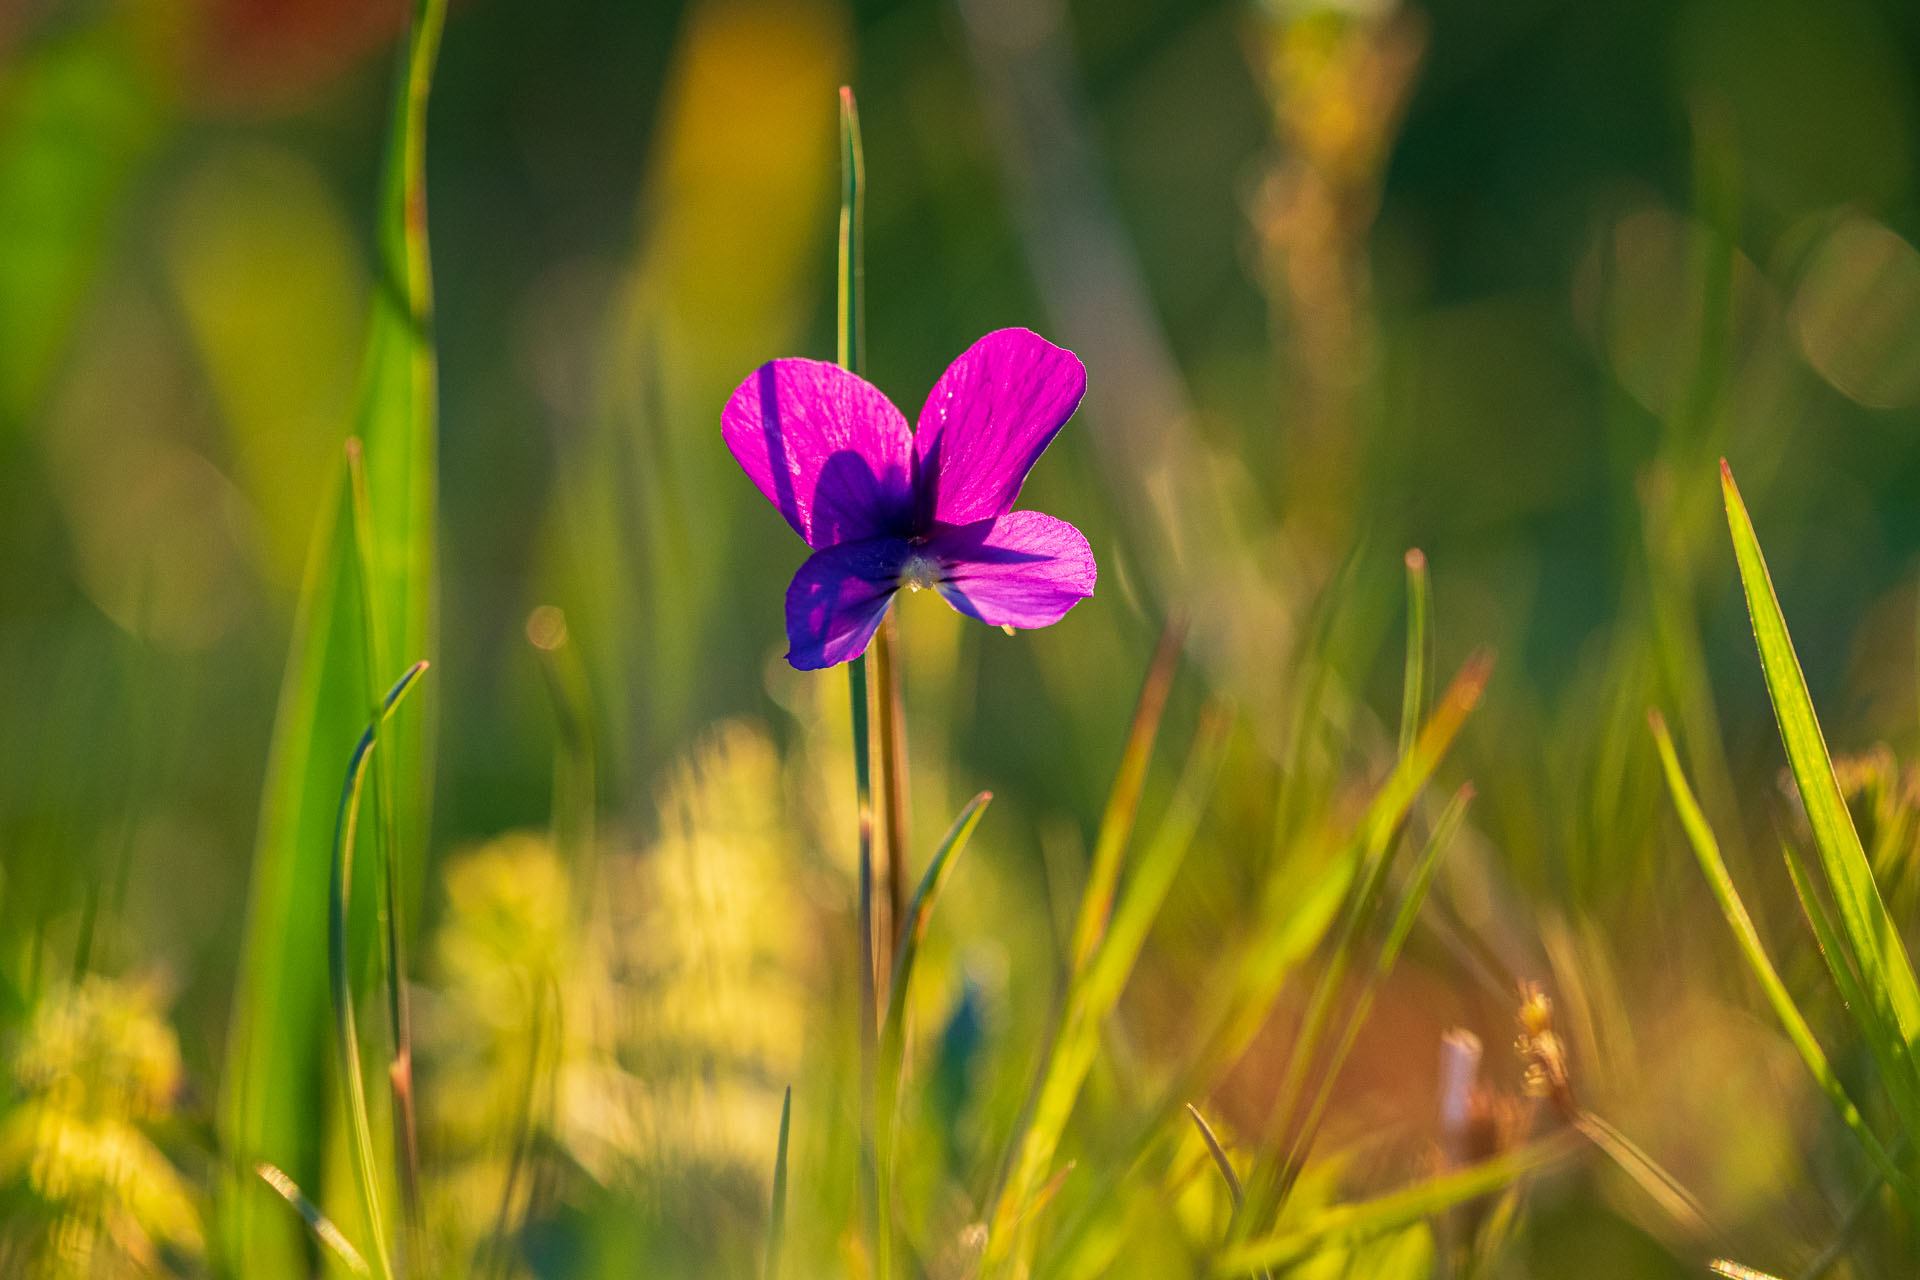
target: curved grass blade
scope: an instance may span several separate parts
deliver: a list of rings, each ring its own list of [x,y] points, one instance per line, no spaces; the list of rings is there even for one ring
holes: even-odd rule
[[[1276,1234],[1223,1251],[1214,1261],[1213,1272],[1220,1276],[1238,1275],[1260,1268],[1276,1268],[1303,1260],[1321,1251],[1342,1248],[1407,1227],[1427,1217],[1501,1189],[1530,1172],[1561,1161],[1580,1149],[1581,1141],[1572,1131],[1564,1131],[1527,1147],[1376,1199],[1325,1209]]]
[[[364,1258],[335,1224],[307,1198],[296,1183],[281,1170],[265,1161],[254,1165],[254,1173],[299,1214],[317,1239],[333,1253],[355,1275],[368,1276],[369,1269]]]
[[[1833,769],[1832,763],[1750,518],[1726,462],[1722,461],[1723,499],[1765,679],[1782,738],[1839,920],[1864,989],[1882,1020],[1880,1033],[1905,1064],[1905,1078],[1894,1087],[1913,1088],[1915,1043],[1920,1040],[1920,989],[1909,957],[1881,897]]]
[[[1649,713],[1649,721],[1669,787],[1683,827],[1718,904],[1748,963],[1788,1036],[1814,1078],[1882,1176],[1899,1189],[1910,1205],[1920,1204],[1914,1198],[1915,1190],[1865,1123],[1775,969],[1725,865],[1717,841],[1686,780],[1663,718],[1655,711]]]
[[[1228,1156],[1216,1135],[1197,1108],[1189,1102],[1185,1109],[1201,1136],[1227,1187],[1232,1204],[1237,1209],[1243,1201],[1243,1188]]]
[[[790,1085],[785,1090],[779,1128],[771,1194],[766,1252],[763,1274],[766,1280],[778,1280],[784,1241],[787,1204],[788,1160],[791,1114],[792,1089]]]
[[[327,933],[325,906],[313,889],[326,875],[335,819],[340,762],[355,745],[367,716],[366,608],[360,597],[351,504],[339,472],[322,504],[302,588],[268,764],[221,1101],[222,1144],[248,1162],[264,1160],[310,1183],[320,1172],[323,1041],[329,980],[322,961]],[[376,544],[370,593],[399,653],[432,653],[435,394],[423,165],[427,92],[444,17],[445,0],[418,0],[394,97],[376,235],[383,284],[373,295],[353,432],[364,444],[370,516]],[[293,1275],[305,1270],[305,1248],[297,1231],[236,1173],[223,1184],[221,1264],[230,1275]],[[429,740],[426,727],[407,716],[387,734],[395,776],[394,817],[405,847],[416,847],[426,829]]]
[[[429,664],[423,660],[414,664],[394,685],[353,750],[340,797],[328,898],[329,924],[328,965],[339,1067],[346,1085],[351,1126],[350,1138],[374,1253],[382,1278],[395,1275],[386,1237],[372,1131],[362,1074],[353,1000],[348,940],[351,903],[352,867],[362,788],[378,740],[378,725],[388,717]]]

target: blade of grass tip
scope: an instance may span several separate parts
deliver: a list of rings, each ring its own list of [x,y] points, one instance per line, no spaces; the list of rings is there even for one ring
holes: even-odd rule
[[[1150,759],[1185,637],[1185,619],[1174,617],[1166,622],[1138,697],[1120,763],[1103,812],[1073,938],[1071,973],[1083,973],[1106,930],[1119,878],[1122,858],[1138,811]]]
[[[1101,1024],[1117,1003],[1152,924],[1196,834],[1221,766],[1233,717],[1226,705],[1215,701],[1207,706],[1165,816],[1144,852],[1086,971],[1070,982],[1058,1034],[1041,1066],[1030,1120],[1015,1136],[1008,1174],[993,1201],[982,1273],[991,1275],[1015,1255],[1017,1222],[1051,1161],[1098,1048]]]
[[[1412,749],[1419,727],[1425,716],[1425,691],[1431,677],[1432,657],[1429,623],[1431,611],[1431,586],[1426,556],[1418,547],[1406,552],[1408,624],[1403,687],[1403,697],[1398,754],[1404,756]]]
[[[924,937],[935,901],[992,797],[990,792],[982,791],[963,808],[933,856],[902,921],[904,927],[892,966],[888,1005],[880,1036],[878,1077],[875,1083],[876,1132],[875,1145],[879,1166],[878,1185],[883,1217],[891,1221],[894,1126],[904,1058],[909,984],[920,944]]]
[[[778,1280],[783,1249],[787,1206],[788,1158],[791,1116],[792,1089],[790,1085],[785,1090],[779,1128],[770,1201],[766,1251],[763,1273],[765,1280]]]
[[[1243,1190],[1239,1179],[1226,1152],[1216,1135],[1199,1110],[1189,1102],[1184,1108],[1196,1127],[1227,1187],[1231,1203],[1237,1209],[1243,1201]]]
[[[369,1114],[366,1100],[352,994],[348,942],[352,864],[361,794],[371,754],[376,744],[378,722],[390,714],[428,665],[423,660],[409,669],[392,688],[373,723],[369,723],[350,758],[340,798],[328,896],[329,920],[328,967],[332,992],[337,1059],[346,1088],[355,1165],[380,1275],[387,1280],[394,1275],[385,1229]]]
[[[335,1224],[306,1197],[294,1180],[277,1167],[265,1162],[257,1162],[253,1168],[257,1177],[282,1198],[299,1214],[317,1239],[336,1255],[344,1266],[355,1275],[369,1275],[369,1268],[364,1258]]]
[[[586,671],[561,608],[543,604],[530,613],[525,626],[528,641],[536,652],[557,728],[552,824],[556,848],[574,886],[572,912],[578,923],[592,902],[590,884],[596,839],[597,750]]]
[[[1899,1188],[1910,1204],[1915,1190],[1865,1123],[1778,974],[1725,865],[1718,843],[1686,780],[1663,718],[1655,711],[1649,711],[1649,721],[1666,779],[1684,830],[1721,911],[1777,1018],[1814,1078],[1882,1176]]]
[[[393,1055],[387,1071],[395,1118],[394,1132],[402,1207],[410,1257],[419,1260],[422,1244],[419,1204],[419,1160],[412,1083],[412,1044],[399,857],[399,841],[394,802],[396,783],[391,752],[376,752],[372,759],[376,866],[381,875],[383,897],[377,914],[384,922],[384,978]],[[377,721],[384,719],[376,675],[389,669],[383,608],[374,588],[378,557],[361,441],[349,436],[345,450],[362,607],[369,713]]]
[[[1340,1040],[1321,1072],[1321,1082],[1282,1168],[1281,1193],[1284,1200],[1301,1172],[1330,1102],[1336,1082],[1367,1018],[1380,986],[1392,971],[1423,904],[1441,858],[1457,834],[1475,791],[1470,783],[1462,785],[1443,810],[1417,862],[1394,919],[1345,1024]]]
[[[877,1083],[877,944],[874,913],[873,804],[869,711],[872,691],[864,652],[848,664],[859,833],[858,898],[861,1001],[859,1017],[861,1064],[861,1200],[874,1276],[890,1280],[890,1226],[881,1217],[875,1123],[875,1091]],[[842,180],[838,246],[837,355],[839,366],[859,375],[863,367],[863,302],[864,159],[857,105],[851,87],[840,88],[840,129]]]
[[[1902,1057],[1912,1066],[1920,1025],[1920,983],[1881,897],[1842,793],[1750,518],[1726,462],[1722,460],[1722,487],[1726,512],[1765,679],[1787,755],[1841,922],[1867,992],[1890,1017]]]
[[[1236,1240],[1266,1225],[1277,1208],[1282,1184],[1281,1147],[1294,1127],[1301,1098],[1332,1006],[1347,973],[1353,944],[1376,915],[1390,866],[1394,839],[1415,800],[1481,696],[1491,672],[1492,655],[1478,651],[1462,667],[1408,754],[1401,757],[1356,831],[1361,879],[1352,893],[1333,948],[1303,1016],[1273,1110],[1269,1115],[1250,1178],[1245,1210],[1235,1225]]]
[[[879,762],[882,826],[886,853],[887,935],[883,954],[890,956],[898,951],[905,926],[907,866],[906,841],[908,826],[907,746],[899,667],[896,658],[896,624],[890,610],[876,631],[872,650],[875,693],[876,750]]]
[[[1780,1278],[1728,1259],[1720,1258],[1711,1260],[1708,1265],[1710,1271],[1729,1280],[1780,1280]]]
[[[1319,1211],[1281,1232],[1225,1250],[1214,1260],[1213,1273],[1222,1276],[1240,1275],[1260,1267],[1281,1268],[1325,1250],[1341,1249],[1413,1225],[1423,1219],[1502,1189],[1525,1175],[1568,1158],[1581,1148],[1577,1135],[1564,1131],[1502,1156],[1435,1177],[1389,1195]]]

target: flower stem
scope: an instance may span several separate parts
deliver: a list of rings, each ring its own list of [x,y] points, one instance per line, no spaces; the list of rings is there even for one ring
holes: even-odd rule
[[[907,822],[906,741],[899,666],[895,659],[896,627],[890,610],[875,636],[873,647],[875,689],[874,693],[887,878],[887,944],[881,954],[890,958],[898,952],[905,921],[907,880],[906,855]],[[887,974],[888,992],[897,975]]]

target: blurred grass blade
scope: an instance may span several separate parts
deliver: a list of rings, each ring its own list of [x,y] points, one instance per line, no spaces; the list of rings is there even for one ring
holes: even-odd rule
[[[1263,1267],[1275,1268],[1300,1261],[1320,1252],[1346,1248],[1375,1237],[1411,1226],[1424,1218],[1497,1191],[1530,1172],[1564,1159],[1579,1149],[1580,1141],[1571,1131],[1564,1131],[1520,1150],[1422,1182],[1404,1190],[1364,1202],[1342,1205],[1316,1212],[1276,1234],[1224,1251],[1214,1262],[1213,1272],[1223,1276],[1241,1274]]]
[[[1186,1110],[1200,1134],[1227,1187],[1231,1202],[1237,1210],[1243,1199],[1243,1189],[1229,1157],[1212,1129],[1197,1108],[1189,1102]]]
[[[1361,878],[1349,899],[1335,944],[1303,1016],[1277,1100],[1270,1115],[1249,1182],[1246,1218],[1236,1225],[1240,1232],[1259,1229],[1276,1209],[1283,1189],[1282,1147],[1297,1118],[1297,1109],[1331,1009],[1349,968],[1353,946],[1378,913],[1390,866],[1394,840],[1410,809],[1481,696],[1491,672],[1492,658],[1483,651],[1468,658],[1409,752],[1401,757],[1359,825],[1355,841],[1356,869]]]
[[[1418,547],[1406,552],[1408,618],[1401,719],[1398,754],[1403,757],[1412,749],[1420,726],[1425,716],[1425,690],[1430,682],[1433,661],[1430,636],[1431,586],[1426,557]]]
[[[332,497],[323,502],[302,589],[266,777],[221,1108],[222,1141],[244,1161],[266,1160],[309,1183],[320,1174],[321,1039],[327,998],[325,901],[313,888],[325,880],[336,812],[338,772],[366,721],[366,610],[359,597],[351,505],[338,472]],[[395,94],[375,236],[383,284],[374,291],[353,433],[363,442],[376,557],[370,593],[397,652],[432,653],[435,394],[423,163],[427,92],[444,16],[444,0],[418,0]],[[235,1275],[290,1275],[302,1271],[304,1246],[280,1216],[265,1216],[249,1181],[228,1184],[231,1203],[222,1206],[224,1268]],[[429,745],[426,731],[414,717],[404,717],[385,734],[393,765],[395,826],[405,847],[419,847],[425,834]]]
[[[265,1162],[259,1162],[254,1169],[256,1175],[287,1202],[302,1218],[318,1240],[336,1255],[347,1269],[357,1275],[369,1275],[369,1269],[363,1257],[333,1222],[322,1213],[302,1192],[299,1186],[281,1170]]]
[[[784,1092],[775,1159],[769,1214],[769,1221],[763,1274],[766,1280],[777,1280],[784,1243],[788,1179],[788,1161],[791,1115],[792,1089],[789,1085]]]
[[[1420,856],[1398,910],[1345,1024],[1342,1036],[1322,1070],[1320,1084],[1283,1166],[1281,1187],[1284,1194],[1301,1171],[1331,1099],[1340,1074],[1370,1012],[1379,987],[1390,974],[1419,914],[1442,856],[1456,837],[1474,793],[1471,784],[1463,784],[1442,812]]]
[[[978,793],[961,811],[933,856],[902,921],[903,930],[891,970],[890,997],[881,1038],[883,1057],[897,1071],[904,1040],[906,1010],[909,981],[933,908],[959,856],[992,799],[991,791]],[[889,1081],[884,1070],[880,1081],[884,1096],[888,1096]]]
[[[1084,972],[1108,925],[1123,857],[1136,817],[1152,753],[1185,636],[1185,621],[1175,618],[1166,622],[1138,697],[1120,763],[1101,821],[1072,942],[1072,974]]]
[[[1920,1032],[1920,988],[1906,950],[1882,900],[1835,774],[1750,517],[1724,459],[1721,489],[1765,679],[1782,738],[1844,934],[1867,995],[1885,1020],[1881,1033],[1895,1043],[1906,1068],[1906,1086],[1914,1083],[1913,1057]]]
[[[1033,1110],[1025,1129],[1016,1136],[1013,1159],[988,1219],[989,1232],[982,1272],[989,1275],[1016,1255],[1019,1222],[1047,1171],[1097,1051],[1101,1024],[1117,1003],[1151,925],[1196,834],[1223,758],[1233,715],[1217,702],[1207,708],[1165,816],[1136,868],[1085,970],[1069,981],[1060,1028],[1042,1066]],[[1088,885],[1089,898],[1098,886]]]
[[[1882,1176],[1899,1189],[1910,1206],[1918,1205],[1911,1182],[1902,1175],[1885,1149],[1867,1127],[1773,965],[1727,869],[1716,840],[1686,780],[1664,721],[1656,710],[1648,716],[1668,785],[1683,827],[1718,904],[1746,959],[1781,1024],[1814,1078]]]

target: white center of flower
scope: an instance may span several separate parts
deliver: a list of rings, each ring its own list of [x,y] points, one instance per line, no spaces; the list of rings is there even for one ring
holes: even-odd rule
[[[916,550],[910,554],[900,570],[899,584],[914,591],[935,586],[941,580],[942,566],[937,559]]]

